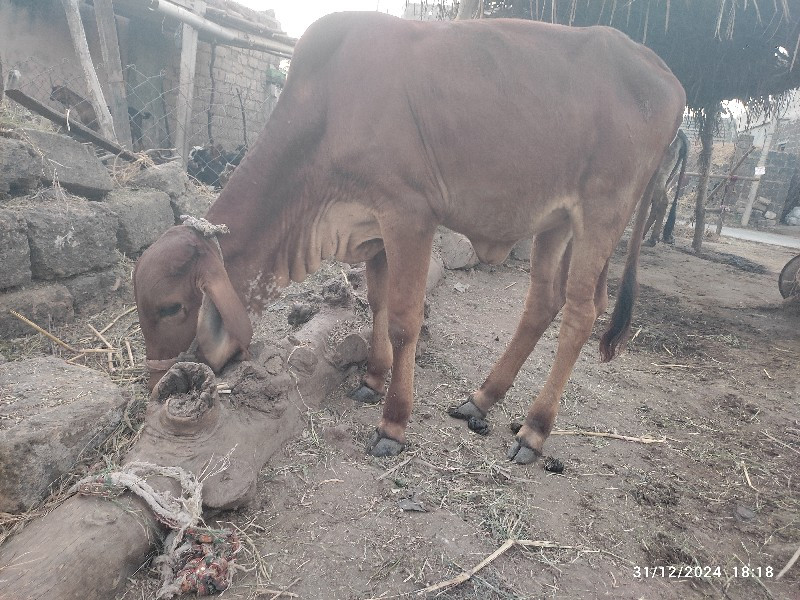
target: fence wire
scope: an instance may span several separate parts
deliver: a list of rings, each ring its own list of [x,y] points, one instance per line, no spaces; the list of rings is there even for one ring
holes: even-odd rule
[[[213,48],[211,65],[199,65],[193,93],[191,119],[185,133],[190,145],[189,174],[206,184],[220,186],[220,174],[238,163],[248,145],[252,143],[263,128],[278,96],[282,75],[273,67],[265,68],[263,77],[250,79],[229,77],[225,71],[214,67]],[[146,151],[157,160],[173,157],[179,152],[175,146],[181,126],[177,118],[177,107],[183,99],[176,69],[162,69],[149,74],[144,67],[129,63],[123,69],[128,107],[128,122],[134,152]],[[75,59],[65,58],[55,64],[44,64],[34,57],[6,67],[11,85],[60,113],[69,112],[70,116],[95,131],[99,130],[97,116],[89,100],[84,77],[80,66]],[[6,102],[5,111],[10,118],[22,124],[39,120],[13,102]],[[98,72],[102,75],[102,65],[98,65]]]

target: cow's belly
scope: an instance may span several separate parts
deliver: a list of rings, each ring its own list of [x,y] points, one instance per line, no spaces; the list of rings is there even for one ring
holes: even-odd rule
[[[311,238],[312,247],[308,251],[322,259],[334,258],[342,262],[355,263],[367,261],[384,248],[379,224],[375,214],[362,204],[354,202],[336,202],[328,207],[321,215],[315,225],[315,231]]]

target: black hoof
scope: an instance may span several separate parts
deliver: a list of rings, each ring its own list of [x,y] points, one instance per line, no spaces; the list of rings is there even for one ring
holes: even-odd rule
[[[646,247],[655,247],[657,242],[651,238],[651,239],[644,240],[642,245]]]
[[[674,245],[675,243],[675,238],[673,237],[668,237],[670,238],[666,238],[663,240],[665,244]]]
[[[474,432],[480,435],[485,436],[490,433],[490,426],[488,421],[482,418],[470,417],[467,421],[468,428]]]
[[[366,446],[366,451],[373,456],[378,457],[384,457],[397,456],[405,449],[405,445],[390,438],[386,437],[376,429]]]
[[[514,421],[509,424],[510,431],[515,435],[520,431],[523,425],[523,423],[518,421]]]
[[[507,453],[507,458],[511,461],[517,464],[531,464],[535,462],[542,456],[541,452],[529,447],[518,439],[516,439]]]
[[[471,419],[485,419],[486,414],[477,407],[470,398],[463,402],[462,404],[448,408],[448,413],[451,417],[468,421]]]
[[[352,399],[365,404],[377,404],[381,399],[381,395],[366,385],[362,383],[347,395]]]
[[[448,409],[448,413],[451,417],[467,421],[468,428],[479,435],[488,435],[490,431],[490,426],[486,418],[486,414],[474,404],[471,398],[457,406],[453,406]]]

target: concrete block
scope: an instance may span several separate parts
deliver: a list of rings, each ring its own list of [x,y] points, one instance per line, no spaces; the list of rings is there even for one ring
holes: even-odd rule
[[[102,310],[108,301],[116,294],[121,294],[126,288],[126,282],[119,277],[113,269],[103,271],[83,274],[62,281],[63,285],[66,287],[73,299],[73,306],[75,314],[86,314]]]
[[[27,225],[25,221],[17,212],[8,210],[0,210],[0,266],[0,289],[5,289],[26,284],[31,281],[31,272],[30,253],[27,234]]]
[[[0,136],[0,197],[25,195],[33,191],[38,185],[43,174],[42,159],[29,144],[21,140]]]
[[[528,261],[530,260],[533,241],[532,237],[521,240],[512,248],[511,255],[514,259]]]
[[[3,391],[3,401],[0,405],[0,512],[16,513],[26,511],[47,496],[49,486],[60,477],[72,470],[81,457],[102,443],[114,430],[121,420],[126,401],[118,387],[104,374],[88,368],[69,364],[54,357],[42,357],[29,360],[0,364],[0,387]]]
[[[170,199],[174,200],[186,192],[189,185],[189,177],[179,160],[167,163],[151,167],[142,171],[131,180],[131,187],[144,187],[159,190],[168,194]]]
[[[448,230],[442,229],[436,234],[436,242],[445,268],[451,270],[472,268],[480,262],[470,242],[465,236]]]
[[[88,148],[69,137],[61,134],[26,129],[23,134],[32,145],[36,153],[44,156],[42,179],[45,184],[57,180],[65,190],[89,198],[100,199],[113,188],[113,182],[106,168]]]
[[[116,190],[109,194],[105,204],[118,219],[117,238],[118,248],[124,253],[129,256],[137,254],[158,239],[164,231],[174,224],[174,217],[169,196],[165,192],[154,190],[125,190]]]
[[[0,338],[13,338],[35,333],[31,328],[9,313],[9,310],[14,310],[46,329],[50,321],[55,325],[60,325],[72,321],[74,316],[73,299],[67,288],[60,284],[52,284],[0,294]]]
[[[53,200],[33,203],[21,211],[28,224],[28,236],[30,247],[32,272],[35,279],[57,279],[108,267],[117,261],[115,250],[117,246],[117,219],[105,205],[74,198],[67,198],[59,201]]]
[[[184,194],[172,200],[172,207],[176,223],[179,223],[180,215],[188,215],[198,217],[204,217],[213,202],[217,196],[197,188],[192,189],[190,186],[190,190]]]
[[[428,273],[426,281],[426,293],[430,293],[442,280],[444,277],[444,265],[441,258],[439,256],[435,251],[431,257],[429,265]]]

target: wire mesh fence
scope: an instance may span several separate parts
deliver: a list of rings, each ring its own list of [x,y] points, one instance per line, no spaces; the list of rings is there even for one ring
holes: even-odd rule
[[[191,100],[192,113],[184,135],[192,149],[187,160],[189,173],[203,183],[219,186],[221,172],[239,163],[247,147],[257,136],[265,124],[279,93],[282,74],[271,65],[264,69],[261,77],[243,76],[234,77],[229,73],[230,60],[217,67],[214,63],[215,53],[212,47],[210,61],[199,65]],[[175,147],[182,126],[177,117],[177,107],[185,99],[179,86],[177,69],[167,68],[154,69],[149,65],[128,64],[123,69],[128,109],[128,123],[134,152],[145,151],[158,161],[174,157],[179,151]],[[96,132],[99,128],[97,116],[88,96],[84,75],[77,60],[66,58],[52,64],[45,64],[34,57],[7,67],[9,87],[18,89],[53,109],[68,115]],[[11,101],[4,106],[6,117],[23,125],[42,121]],[[103,81],[103,66],[98,64],[98,73]]]

